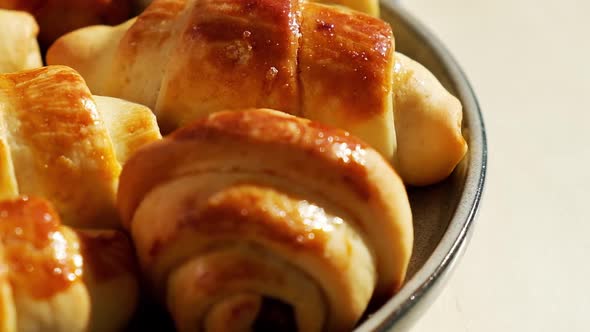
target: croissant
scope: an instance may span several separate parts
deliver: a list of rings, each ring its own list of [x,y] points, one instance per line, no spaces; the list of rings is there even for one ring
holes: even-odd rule
[[[16,0],[0,0],[0,8],[25,11],[33,14],[38,21],[41,27],[41,31],[39,39],[43,45],[48,46],[56,39],[67,32],[86,26],[98,24],[118,24],[126,20],[131,17],[133,1],[129,0]]]
[[[77,231],[61,225],[58,215],[47,201],[32,197],[21,197],[14,200],[0,201],[0,332],[30,332],[37,331],[56,332],[117,331],[123,328],[133,313],[137,304],[138,288],[133,250],[126,236],[116,231]]]
[[[361,316],[371,297],[391,296],[402,284],[411,252],[413,237],[410,206],[402,181],[380,154],[346,132],[273,110],[251,110],[219,112],[181,128],[162,140],[145,146],[126,163],[121,175],[117,201],[123,224],[131,233],[142,268],[160,298],[166,303],[179,331],[234,331],[259,330],[282,331],[296,329],[302,331],[349,331]]]
[[[21,70],[30,69],[42,66],[41,56],[36,38],[39,30],[38,26],[34,18],[29,14],[24,12],[0,9],[0,73],[13,72]]]
[[[62,66],[51,66],[29,71],[0,75],[0,199],[14,198],[19,195],[34,195],[46,198],[54,204],[65,224],[82,227],[106,228],[119,226],[115,203],[116,190],[121,166],[134,151],[144,144],[161,138],[153,113],[146,107],[113,98],[92,96],[82,78],[73,69]]]
[[[255,107],[272,108],[344,129],[366,141],[395,164],[418,165],[410,178],[405,179],[406,172],[400,173],[408,184],[429,184],[444,179],[463,157],[466,147],[460,128],[455,125],[462,112],[460,104],[448,103],[437,112],[427,112],[432,96],[448,94],[440,84],[409,84],[405,87],[417,103],[401,103],[394,108],[393,97],[396,79],[394,41],[391,27],[382,20],[339,6],[330,6],[297,0],[214,0],[198,1],[176,0],[156,0],[138,17],[116,27],[96,26],[75,31],[59,39],[48,51],[47,62],[53,64],[65,64],[77,69],[86,80],[94,93],[118,97],[144,104],[153,109],[164,132],[169,132],[189,122],[217,111]],[[413,114],[436,129],[436,135],[423,130],[427,128],[407,120],[402,127],[394,124],[394,113],[403,113],[406,120]],[[413,148],[397,149],[400,138],[412,141],[402,143]],[[458,138],[440,145],[437,140],[449,136]],[[364,4],[372,1],[339,1],[343,4]],[[448,153],[440,149],[448,147],[464,153]],[[425,142],[432,143],[431,137],[436,138],[434,146],[425,146]]]
[[[462,106],[459,100],[446,90],[430,71],[417,62],[400,53],[396,53],[394,69],[394,99],[395,109],[394,114],[397,139],[397,157],[394,164],[397,171],[407,184],[416,185],[428,185],[437,182],[451,174],[458,162],[463,159],[468,147],[466,142],[461,132],[462,114]]]

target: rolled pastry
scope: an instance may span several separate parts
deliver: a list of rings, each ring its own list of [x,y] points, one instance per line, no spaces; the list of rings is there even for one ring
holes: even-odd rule
[[[156,0],[136,18],[116,27],[97,26],[75,31],[59,39],[48,51],[47,63],[68,65],[79,71],[95,94],[114,96],[143,104],[153,109],[164,132],[169,132],[191,121],[221,110],[266,107],[322,121],[330,125],[341,127],[365,139],[388,158],[392,156],[395,148],[395,137],[392,110],[391,92],[394,43],[391,28],[383,21],[343,7],[328,6],[299,0],[262,0],[258,1],[228,0]],[[370,94],[349,105],[352,96],[343,94],[353,91],[355,96],[361,96],[360,88]],[[312,93],[314,87],[322,87],[321,93]],[[328,70],[327,75],[321,75],[322,66]]]
[[[0,199],[13,198],[19,195],[34,195],[44,197],[54,204],[65,224],[80,227],[106,228],[119,226],[115,205],[116,190],[121,166],[138,147],[161,137],[154,116],[148,108],[113,98],[92,96],[82,78],[73,69],[62,66],[52,66],[28,71],[0,75]]]
[[[462,106],[459,100],[448,92],[434,76],[431,72],[417,62],[400,53],[396,53],[395,63],[393,73],[395,89],[394,90],[394,109],[395,125],[398,142],[396,158],[394,162],[395,168],[407,184],[416,185],[428,185],[439,181],[449,176],[453,171],[458,161],[462,160],[467,151],[468,147],[461,131],[462,119]]]
[[[361,316],[372,296],[389,297],[402,286],[413,243],[411,212],[403,183],[386,161],[374,150],[348,133],[276,111],[261,109],[244,111],[219,112],[176,131],[161,141],[146,145],[126,163],[122,172],[118,194],[118,206],[123,223],[132,235],[142,269],[159,297],[167,306],[179,331],[248,331],[252,330],[301,331],[349,331]]]
[[[436,112],[426,112],[407,103],[394,104],[394,95],[401,96],[394,66],[396,60],[393,33],[389,24],[379,19],[342,6],[332,6],[299,0],[264,0],[254,1],[232,0],[155,0],[140,16],[116,27],[96,26],[75,31],[59,39],[48,51],[47,60],[49,64],[64,64],[79,70],[94,93],[118,97],[144,104],[153,109],[163,131],[167,133],[191,121],[218,111],[265,107],[275,109],[343,129],[364,140],[394,164],[414,168],[401,173],[403,180],[411,184],[430,184],[444,179],[462,158],[465,145],[460,126],[455,126],[457,108],[454,103],[438,103]],[[423,105],[431,103],[430,95],[448,94],[436,81],[426,85],[406,84],[402,89]],[[425,118],[421,123],[407,121],[401,126],[395,124],[394,112],[404,114],[405,118]],[[437,138],[455,137],[447,142],[433,141],[426,122],[438,133]],[[345,5],[375,3],[368,1],[335,1]],[[398,150],[397,141],[401,138],[406,139],[405,148]],[[432,75],[422,68],[418,71],[423,76]],[[396,133],[399,126],[405,132]],[[418,153],[415,157],[407,153]]]

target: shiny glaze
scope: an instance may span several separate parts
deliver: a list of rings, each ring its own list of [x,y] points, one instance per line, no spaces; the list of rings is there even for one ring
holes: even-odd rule
[[[195,119],[204,117],[213,112],[246,107],[270,107],[294,114],[299,112],[299,91],[297,79],[297,60],[299,21],[300,12],[298,0],[205,0],[196,2],[189,12],[176,48],[171,55],[156,112],[163,130],[167,132]]]
[[[366,157],[368,153],[377,154],[366,143],[342,130],[328,127],[318,123],[279,112],[265,109],[248,109],[250,110],[220,112],[213,114],[207,118],[195,121],[169,135],[159,142],[148,144],[128,160],[124,168],[120,179],[118,207],[124,226],[128,227],[135,209],[139,204],[145,194],[160,183],[177,176],[175,167],[171,167],[184,157],[183,153],[176,152],[188,144],[223,144],[250,143],[252,148],[271,148],[277,151],[291,150],[308,154],[323,165],[337,166],[338,171],[335,175],[335,180],[347,183],[364,202],[370,200],[374,184],[368,180]]]
[[[239,233],[241,237],[261,237],[272,242],[284,244],[298,250],[308,250],[320,253],[324,251],[326,243],[330,238],[330,233],[344,221],[338,217],[331,216],[320,207],[305,200],[301,200],[279,192],[271,188],[249,184],[238,184],[217,193],[208,199],[205,204],[200,204],[197,199],[190,199],[183,202],[186,206],[183,214],[176,216],[174,228],[157,236],[149,250],[150,256],[157,257],[168,245],[172,244],[183,231],[188,230],[212,236],[232,236]]]
[[[249,0],[245,1],[227,0],[205,0],[197,3],[192,15],[188,22],[189,29],[185,33],[184,38],[210,47],[209,61],[218,65],[225,70],[238,69],[244,70],[248,68],[235,66],[247,64],[249,68],[253,69],[252,73],[265,72],[274,66],[281,76],[289,74],[294,77],[293,68],[287,67],[293,55],[293,49],[297,49],[297,39],[292,35],[291,24],[297,24],[295,15],[298,1],[282,0]],[[287,59],[287,64],[281,63]]]
[[[393,34],[391,28],[388,24],[376,18],[359,13],[316,4],[310,3],[305,6],[303,13],[304,20],[301,29],[302,36],[299,57],[299,65],[303,91],[304,108],[319,108],[331,98],[339,99],[338,109],[328,111],[341,112],[353,122],[371,117],[386,111],[387,100],[391,87],[391,78],[390,69],[394,51]]]
[[[119,206],[124,224],[131,232],[136,242],[141,263],[161,292],[167,292],[162,286],[170,272],[175,294],[182,294],[171,312],[181,311],[186,302],[197,303],[200,298],[183,293],[192,286],[195,293],[220,296],[225,278],[221,275],[209,278],[217,269],[203,265],[201,277],[185,270],[188,264],[196,264],[228,246],[260,246],[288,261],[303,265],[306,272],[319,279],[334,303],[342,301],[350,305],[342,310],[334,304],[333,324],[350,327],[363,310],[376,284],[380,293],[397,289],[403,276],[411,245],[411,215],[403,185],[386,161],[364,143],[341,130],[334,129],[283,113],[266,109],[219,112],[182,128],[163,139],[142,149],[127,162],[122,173],[119,190]],[[232,272],[236,271],[237,259],[232,257],[226,260]]]
[[[70,241],[62,231],[59,218],[49,203],[37,198],[22,197],[16,200],[0,202],[0,243],[4,250],[4,258],[8,266],[8,277],[14,289],[18,292],[23,292],[37,299],[43,299],[52,297],[69,287],[74,283],[79,282],[83,271],[83,260],[78,251],[78,243]]]
[[[97,218],[104,217],[102,209],[92,209],[87,206],[103,206],[112,204],[109,192],[114,196],[113,185],[120,171],[120,166],[116,160],[111,142],[91,95],[81,76],[71,69],[63,66],[52,66],[0,76],[0,90],[8,96],[6,100],[8,112],[2,116],[15,122],[8,121],[8,131],[12,131],[15,146],[26,147],[13,151],[13,160],[21,194],[37,195],[49,198],[53,203],[66,223],[92,223]]]
[[[320,255],[324,252],[332,231],[344,222],[342,219],[329,215],[321,207],[298,198],[288,196],[273,189],[260,186],[244,184],[230,187],[211,196],[204,205],[190,200],[186,201],[185,213],[175,217],[176,230],[167,237],[160,237],[153,245],[149,251],[152,256],[158,256],[164,248],[173,242],[175,238],[185,230],[189,230],[212,237],[219,236],[233,236],[237,235],[241,238],[260,238],[298,250],[313,251]]]
[[[366,181],[367,174],[366,163],[364,156],[369,146],[359,139],[340,129],[328,127],[320,123],[261,109],[253,109],[237,112],[219,112],[206,119],[195,122],[171,134],[170,139],[179,140],[193,139],[207,141],[214,141],[224,138],[230,138],[239,141],[255,141],[259,143],[276,145],[278,149],[289,147],[301,149],[321,159],[325,159],[342,166],[344,173],[342,180],[350,183],[364,200],[369,200],[369,192]]]

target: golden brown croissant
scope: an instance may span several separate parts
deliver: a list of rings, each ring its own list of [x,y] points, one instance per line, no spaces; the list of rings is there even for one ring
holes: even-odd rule
[[[141,266],[172,315],[179,331],[248,331],[263,326],[272,331],[290,330],[311,331],[343,331],[351,329],[363,313],[371,296],[389,296],[399,289],[403,281],[411,251],[413,239],[411,213],[403,182],[379,153],[347,133],[277,111],[259,109],[255,110],[219,112],[176,131],[161,141],[146,145],[127,162],[122,171],[118,195],[118,205],[124,225],[132,234]]]
[[[42,66],[41,56],[36,38],[39,30],[38,26],[34,18],[29,14],[25,12],[0,9],[0,73],[13,72]]]
[[[398,141],[396,160],[394,164],[397,171],[406,183],[414,185],[427,185],[437,182],[451,174],[457,164],[466,153],[468,146],[461,132],[462,114],[462,106],[459,100],[449,93],[434,76],[422,65],[400,53],[396,53],[394,72],[394,112],[396,133]]]
[[[132,5],[133,1],[129,0],[0,0],[0,8],[26,11],[34,15],[41,27],[39,39],[43,45],[48,46],[56,39],[67,32],[86,26],[100,24],[118,24],[128,19],[132,14]]]
[[[329,124],[337,125],[346,124],[344,128],[364,138],[386,156],[392,156],[395,141],[391,97],[391,70],[393,66],[393,42],[391,28],[380,20],[345,9],[309,3],[304,6],[297,0],[264,0],[253,2],[234,0],[189,1],[185,0],[160,0],[154,2],[136,19],[114,28],[102,26],[79,30],[57,41],[51,48],[47,57],[48,62],[65,64],[76,68],[86,80],[94,93],[119,97],[144,104],[154,109],[160,124],[167,131],[195,119],[219,110],[264,106],[307,117],[334,119]],[[314,87],[323,88],[322,93],[305,93]],[[346,105],[352,99],[351,94],[361,99],[353,105]],[[332,34],[335,42],[327,46],[324,41]],[[310,51],[300,55],[302,64],[298,66],[299,49]],[[328,75],[316,75],[323,67]],[[330,46],[337,46],[333,53],[328,52]],[[299,75],[298,70],[308,70]],[[310,83],[308,77],[317,80]],[[338,81],[340,86],[331,86]]]
[[[65,224],[83,227],[115,227],[119,224],[115,207],[115,195],[121,166],[133,151],[143,144],[161,138],[155,119],[149,108],[112,98],[92,96],[82,78],[73,69],[62,66],[51,66],[34,70],[0,75],[0,199],[13,198],[20,194],[37,195],[48,199],[54,204]]]
[[[144,104],[153,109],[163,130],[167,132],[195,119],[204,117],[213,112],[250,107],[268,107],[344,129],[363,139],[395,164],[414,165],[426,159],[434,164],[422,164],[406,179],[407,172],[400,173],[409,184],[428,184],[444,179],[463,157],[461,153],[446,153],[442,148],[465,151],[465,141],[461,139],[418,149],[397,149],[397,140],[401,137],[412,140],[406,146],[417,147],[430,141],[424,126],[413,126],[415,122],[407,121],[402,127],[394,125],[394,112],[410,115],[415,112],[437,126],[442,121],[428,118],[434,113],[413,107],[427,105],[430,94],[440,94],[440,91],[416,91],[420,86],[409,84],[404,87],[421,102],[416,104],[401,103],[394,108],[393,95],[396,80],[394,42],[391,27],[382,20],[339,6],[328,6],[300,0],[265,0],[255,1],[233,0],[156,0],[138,17],[116,27],[97,26],[79,30],[60,38],[49,50],[46,61],[53,64],[65,64],[76,68],[86,80],[94,93],[119,97]],[[443,106],[438,113],[447,122],[435,130],[445,136],[461,137],[460,127],[454,126],[456,109],[446,110]],[[408,151],[418,154],[408,156]]]
[[[134,312],[138,295],[137,271],[133,250],[126,236],[116,231],[76,231],[61,225],[59,217],[47,201],[31,197],[21,197],[14,200],[0,201],[0,332],[31,332],[35,331],[64,332],[118,331],[124,327]]]

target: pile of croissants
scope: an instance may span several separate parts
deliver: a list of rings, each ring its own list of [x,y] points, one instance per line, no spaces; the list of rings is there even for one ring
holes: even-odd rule
[[[0,0],[0,65],[0,332],[59,331],[125,331],[145,298],[156,303],[179,331],[350,331],[357,325],[371,302],[390,298],[402,287],[413,246],[413,225],[406,187],[432,185],[448,177],[467,152],[467,144],[461,133],[462,106],[425,67],[396,51],[391,25],[379,19],[378,0],[307,1],[303,0],[156,0],[152,1],[66,0],[28,1]]]

